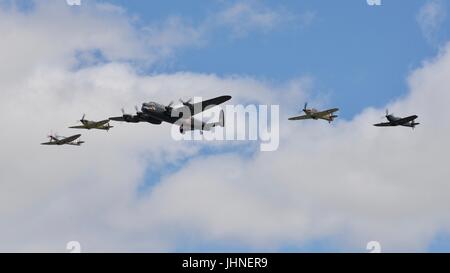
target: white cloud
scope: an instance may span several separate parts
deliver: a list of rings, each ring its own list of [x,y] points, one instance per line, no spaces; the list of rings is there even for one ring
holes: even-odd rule
[[[35,4],[34,10],[29,12],[21,12],[11,8],[0,9],[0,30],[3,34],[4,39],[0,45],[0,58],[3,64],[0,68],[0,79],[4,82],[13,82],[28,75],[34,69],[36,64],[49,66],[63,63],[71,66],[76,62],[74,49],[81,51],[99,49],[107,60],[115,61],[152,59],[153,57],[144,48],[132,26],[125,17],[98,10],[95,6],[87,6],[80,9],[73,9],[62,1],[55,2],[40,1]]]
[[[428,0],[421,8],[417,16],[417,20],[423,34],[428,42],[435,44],[436,42],[437,36],[436,36],[446,18],[446,5],[444,1],[440,0]]]
[[[316,13],[311,11],[307,11],[299,15],[289,12],[282,7],[275,8],[271,8],[255,1],[242,1],[223,6],[218,10],[207,15],[204,20],[195,24],[185,17],[179,16],[171,16],[162,22],[152,24],[147,26],[142,29],[146,37],[145,41],[147,45],[156,49],[159,56],[169,57],[173,55],[174,51],[184,48],[195,47],[202,47],[209,43],[213,34],[220,28],[224,28],[228,31],[230,31],[233,38],[242,38],[253,31],[267,33],[290,23],[303,27],[309,26],[315,19]]]
[[[1,45],[0,58],[19,62],[0,83],[0,121],[4,130],[0,137],[0,216],[0,251],[64,251],[67,241],[79,240],[84,251],[169,251],[186,247],[193,249],[206,244],[254,248],[258,251],[278,249],[283,246],[302,246],[315,240],[334,238],[340,249],[363,251],[368,240],[379,240],[384,250],[424,250],[436,234],[449,232],[448,164],[450,125],[449,100],[450,44],[434,59],[426,62],[409,77],[409,95],[387,106],[398,115],[418,114],[421,124],[414,132],[406,128],[374,128],[371,123],[378,121],[383,109],[367,109],[350,121],[340,120],[334,125],[317,122],[287,122],[287,116],[295,112],[312,88],[309,80],[298,80],[279,86],[248,77],[228,77],[191,73],[140,75],[132,65],[120,62],[135,57],[135,49],[143,50],[144,56],[154,52],[141,44],[146,42],[136,38],[128,20],[117,13],[101,18],[90,12],[75,14],[65,10],[56,24],[52,24],[54,13],[44,7],[28,15],[1,11],[1,28],[16,30],[15,34],[7,33]],[[234,150],[205,156],[199,150],[206,145],[171,141],[169,125],[118,124],[109,132],[83,132],[83,147],[43,147],[39,145],[50,128],[61,134],[70,134],[69,126],[84,112],[94,120],[121,113],[118,109],[148,100],[164,102],[192,95],[210,97],[223,92],[233,95],[233,102],[277,103],[281,105],[281,143],[278,152],[242,154]],[[74,53],[80,50],[100,49],[111,62],[73,71]],[[179,169],[165,175],[145,192],[138,192],[146,175],[166,164],[179,164]],[[63,49],[54,44],[55,34],[67,41]],[[67,33],[67,26],[82,19],[91,24],[79,23]],[[9,61],[0,63],[0,71],[8,71]],[[104,35],[93,37],[93,30]],[[229,144],[213,144],[227,148]]]
[[[206,29],[204,25],[195,26],[187,22],[178,16],[172,16],[167,19],[161,24],[156,24],[145,27],[142,31],[147,35],[146,44],[158,49],[158,55],[163,56],[171,56],[175,50],[187,47],[199,47],[205,44],[207,39],[206,36]]]
[[[224,25],[230,27],[234,36],[239,37],[247,35],[250,31],[261,31],[266,32],[270,31],[284,23],[293,22],[295,17],[294,15],[283,9],[275,9],[259,4],[254,1],[243,1],[234,3],[213,16],[215,23],[220,25]],[[302,16],[302,20],[306,19],[308,24],[312,21],[312,17],[308,15],[308,18]]]

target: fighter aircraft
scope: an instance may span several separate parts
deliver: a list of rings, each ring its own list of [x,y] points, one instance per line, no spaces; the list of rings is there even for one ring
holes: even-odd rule
[[[86,130],[95,129],[110,131],[108,130],[114,127],[112,126],[110,126],[109,123],[109,118],[108,120],[96,121],[90,121],[85,119],[85,114],[83,114],[82,119],[81,117],[80,122],[83,124],[79,126],[72,126],[68,128],[77,129],[88,129]]]
[[[47,137],[51,139],[50,140],[49,142],[41,143],[41,145],[70,145],[79,146],[85,142],[83,141],[76,141],[75,143],[75,140],[82,136],[80,135],[82,134],[79,134],[68,137],[66,137],[55,135],[50,135]]]
[[[389,110],[387,108],[386,110],[386,116],[385,116],[388,121],[383,123],[374,124],[374,126],[381,127],[396,126],[400,126],[411,127],[413,130],[417,124],[418,125],[421,123],[416,123],[415,120],[419,117],[416,115],[409,116],[404,118],[396,117],[392,114],[389,114]]]
[[[162,122],[175,123],[179,125],[179,129],[182,134],[186,131],[193,130],[208,131],[212,128],[218,126],[224,126],[224,114],[222,110],[220,113],[219,122],[207,123],[197,120],[191,116],[193,116],[205,110],[225,102],[231,99],[231,96],[222,96],[200,102],[191,104],[191,98],[187,101],[180,100],[182,106],[175,108],[172,107],[173,101],[166,106],[155,102],[142,103],[141,112],[136,105],[136,115],[126,114],[123,108],[121,117],[111,117],[109,120],[129,122],[131,123],[146,122],[154,124],[161,124]]]
[[[326,120],[330,123],[338,116],[333,114],[338,111],[340,110],[338,108],[334,108],[323,111],[319,111],[313,108],[308,110],[307,105],[309,103],[305,103],[304,108],[301,110],[306,114],[304,115],[289,118],[289,120],[301,120],[312,119],[316,120],[321,119]]]

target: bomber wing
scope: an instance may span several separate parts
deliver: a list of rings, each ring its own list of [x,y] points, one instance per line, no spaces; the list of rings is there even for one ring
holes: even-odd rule
[[[211,99],[196,103],[190,104],[184,104],[184,106],[177,109],[176,110],[181,112],[183,107],[187,107],[190,109],[191,115],[195,115],[201,112],[205,111],[206,108],[212,106],[219,105],[231,99],[232,97],[228,95],[223,95],[225,96],[221,96]]]
[[[110,120],[124,122],[137,123],[142,121],[142,120],[139,116],[135,115],[125,115],[127,116],[112,117],[108,119]]]
[[[123,121],[121,122],[125,121],[124,117],[122,116],[118,117],[110,117],[109,120],[118,121]]]

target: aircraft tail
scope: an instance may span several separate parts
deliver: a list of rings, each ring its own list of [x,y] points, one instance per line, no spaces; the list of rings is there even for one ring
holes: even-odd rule
[[[218,126],[223,127],[225,126],[224,112],[225,111],[221,110],[219,116],[219,120],[218,122],[208,123],[204,128],[204,130],[209,130],[214,127]]]
[[[75,142],[67,143],[69,145],[78,146],[82,146],[80,145],[86,142],[83,141],[79,141]]]
[[[414,122],[406,124],[401,124],[401,126],[413,128],[413,129],[418,125],[420,125],[420,123]]]

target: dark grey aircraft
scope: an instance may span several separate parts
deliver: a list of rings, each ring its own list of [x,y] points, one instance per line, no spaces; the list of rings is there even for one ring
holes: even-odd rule
[[[386,111],[386,117],[388,121],[383,123],[374,124],[374,126],[380,127],[399,126],[411,127],[414,130],[415,126],[421,124],[414,121],[419,117],[416,115],[414,115],[403,118],[396,117],[392,114],[389,114],[388,108]]]
[[[122,108],[122,117],[111,117],[109,120],[129,122],[131,123],[146,122],[154,124],[161,124],[162,122],[175,123],[180,126],[180,133],[184,133],[185,131],[194,130],[207,131],[216,126],[224,126],[224,114],[222,110],[220,113],[219,122],[207,123],[195,119],[192,116],[225,102],[231,99],[231,96],[222,96],[192,104],[191,99],[187,101],[183,101],[180,99],[182,106],[175,108],[172,107],[173,101],[167,106],[154,102],[143,103],[140,112],[136,106],[136,115],[126,114]]]
[[[54,135],[50,135],[47,137],[51,139],[50,140],[49,142],[41,143],[41,145],[70,145],[79,146],[85,142],[83,141],[74,141],[81,137],[81,134],[77,134],[69,137],[57,136],[58,135],[52,136]]]
[[[96,121],[90,121],[85,119],[85,115],[84,113],[80,121],[83,124],[79,126],[72,126],[68,128],[77,129],[88,129],[86,130],[95,129],[110,131],[108,130],[114,127],[112,126],[110,126],[109,123],[109,118],[108,120]]]
[[[338,108],[334,108],[322,111],[319,111],[313,108],[312,109],[308,109],[307,107],[307,103],[305,103],[304,108],[301,110],[306,114],[304,115],[289,118],[289,120],[301,120],[312,119],[316,120],[321,119],[328,121],[330,123],[338,116],[334,114],[336,112],[340,110]]]

